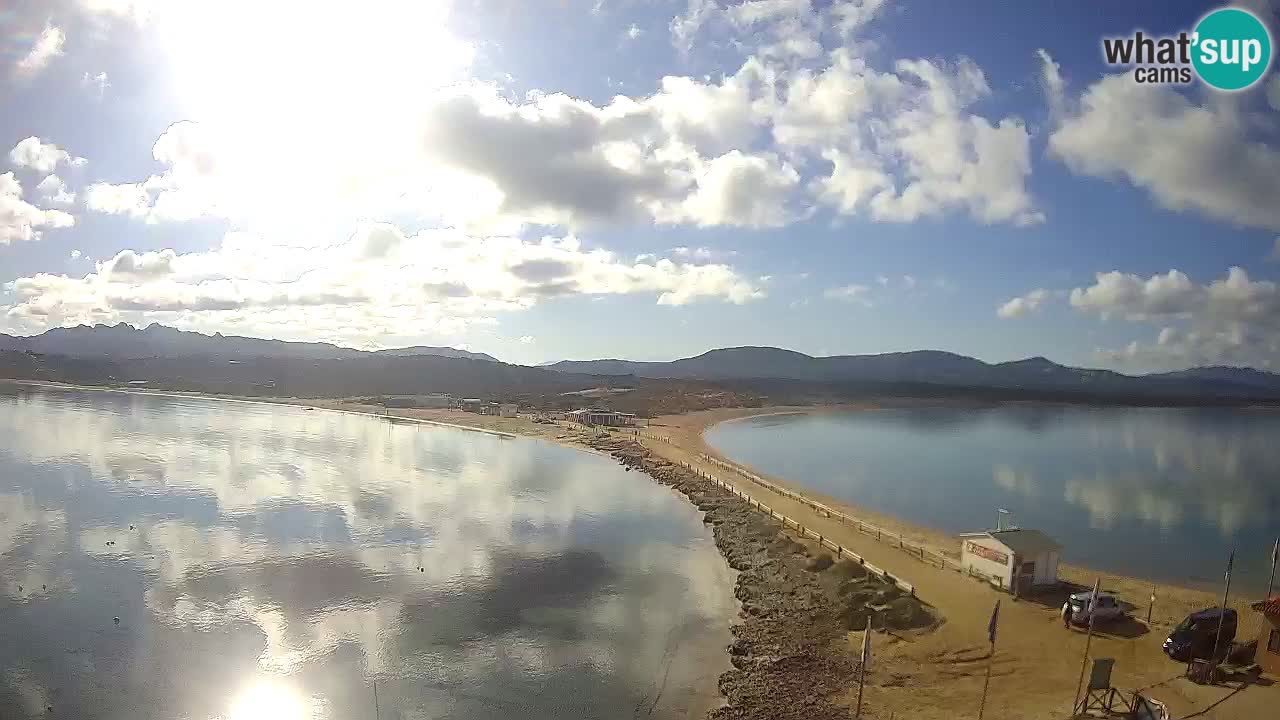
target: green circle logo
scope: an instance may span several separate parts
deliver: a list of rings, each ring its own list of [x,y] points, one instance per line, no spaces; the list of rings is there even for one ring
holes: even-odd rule
[[[1265,73],[1271,61],[1271,38],[1265,25],[1249,11],[1230,7],[1217,10],[1205,16],[1195,28],[1193,38],[1192,62],[1200,78],[1214,88],[1227,91],[1241,90],[1253,86]]]

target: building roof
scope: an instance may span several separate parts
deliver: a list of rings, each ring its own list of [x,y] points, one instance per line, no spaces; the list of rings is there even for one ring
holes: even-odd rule
[[[1038,530],[1030,529],[1012,529],[991,531],[983,533],[1003,544],[1016,554],[1025,557],[1033,557],[1045,552],[1052,552],[1060,550],[1062,546],[1051,538]]]
[[[1280,615],[1280,595],[1268,600],[1255,603],[1251,605],[1251,608],[1266,615]]]

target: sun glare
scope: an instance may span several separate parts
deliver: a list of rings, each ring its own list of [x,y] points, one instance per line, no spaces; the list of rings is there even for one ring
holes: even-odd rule
[[[405,150],[416,136],[421,112],[435,89],[465,79],[473,57],[473,48],[449,33],[447,4],[428,0],[370,0],[358,3],[320,3],[285,0],[176,0],[154,4],[146,14],[168,61],[168,72],[185,116],[206,127],[217,146],[217,164],[236,178],[234,192],[252,198],[270,198],[275,211],[319,206],[356,197],[352,191],[394,177],[404,166]],[[316,193],[317,182],[327,183],[331,193]]]
[[[306,720],[312,716],[311,702],[286,685],[271,681],[263,681],[249,687],[234,699],[225,720]]]

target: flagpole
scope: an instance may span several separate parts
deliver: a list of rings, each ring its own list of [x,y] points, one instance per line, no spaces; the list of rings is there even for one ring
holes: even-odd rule
[[[1100,591],[1100,577],[1095,580],[1095,585],[1087,606],[1089,620],[1084,653],[1077,687],[1073,701],[1073,715],[1080,701],[1081,688],[1083,689],[1085,673],[1088,661],[1094,624],[1095,609]]]
[[[1215,643],[1213,649],[1213,655],[1210,659],[1211,663],[1217,664],[1218,650],[1227,608],[1234,557],[1234,548],[1233,548],[1227,565],[1222,610],[1215,638]]]
[[[978,720],[983,720],[985,709],[985,702],[987,697],[995,651],[995,643],[993,640],[991,647],[986,670],[983,690],[979,713]]]
[[[978,720],[983,720],[985,709],[985,704],[988,693],[992,667],[996,648],[997,627],[1000,603],[998,599],[988,627],[990,645],[991,645],[985,676],[983,691],[981,699]]]
[[[863,693],[866,669],[870,653],[870,635],[872,628],[872,615],[868,615],[867,622],[867,626],[864,632],[862,651],[862,656],[859,668],[859,682],[856,717],[860,718],[861,716]]]
[[[1271,561],[1271,569],[1266,598],[1268,601],[1271,597],[1274,583],[1277,564],[1277,560],[1280,559],[1280,537],[1278,537],[1274,546]]]

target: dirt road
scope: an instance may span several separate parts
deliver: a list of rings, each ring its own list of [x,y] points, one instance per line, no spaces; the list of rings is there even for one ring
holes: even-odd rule
[[[1064,629],[1057,617],[1063,594],[1019,602],[987,585],[949,569],[939,569],[787,497],[702,460],[700,453],[715,454],[703,441],[702,431],[714,422],[761,411],[717,411],[656,419],[645,432],[647,445],[655,453],[709,472],[913,583],[918,595],[945,616],[947,622],[931,635],[882,644],[867,695],[873,706],[904,717],[926,719],[976,717],[989,654],[986,629],[995,601],[1003,600],[988,703],[988,717],[1014,717],[1027,720],[1068,718],[1079,678],[1086,639],[1084,631]],[[1159,649],[1169,626],[1194,606],[1214,603],[1210,595],[1185,589],[1178,597],[1162,600],[1162,614],[1151,630],[1139,619],[1099,628],[1092,641],[1090,656],[1115,658],[1114,686],[1127,690],[1151,688],[1149,694],[1167,704],[1177,718],[1204,710],[1203,718],[1265,718],[1280,708],[1280,686],[1255,686],[1231,696],[1230,689],[1200,687],[1178,678],[1183,666],[1167,659]],[[1139,581],[1104,575],[1103,587],[1124,597],[1149,586]],[[923,541],[937,541],[942,535],[896,523],[896,527]],[[815,498],[855,515],[867,514],[825,498]],[[1067,578],[1083,582],[1083,571],[1070,569]],[[893,523],[890,518],[874,517],[876,524]],[[938,550],[947,550],[956,543],[949,539]]]

